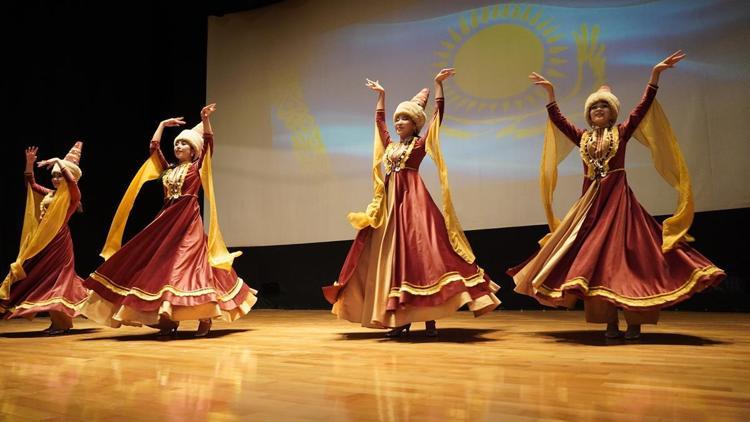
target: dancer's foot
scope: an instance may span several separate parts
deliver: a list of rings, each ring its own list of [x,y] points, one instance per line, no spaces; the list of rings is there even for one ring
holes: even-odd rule
[[[200,321],[199,325],[194,335],[196,337],[203,337],[207,335],[209,333],[212,326],[212,320],[210,319],[205,319]]]
[[[618,323],[614,322],[616,323],[608,323],[607,326],[605,333],[605,337],[610,339],[619,338],[622,334],[619,329]]]
[[[168,337],[173,338],[177,336],[177,330],[179,326],[179,321],[173,321],[167,318],[162,316],[160,319],[158,325],[154,328],[159,328],[160,332],[156,335],[159,337]]]
[[[48,336],[53,336],[69,334],[71,332],[71,328],[56,328],[50,327],[49,329],[45,331]]]
[[[438,332],[436,326],[436,321],[432,320],[430,321],[426,321],[425,324],[425,333],[426,337],[436,337],[438,336]]]
[[[624,338],[627,340],[636,340],[640,338],[641,336],[641,327],[642,326],[633,324],[634,325],[628,325],[627,329],[625,333]]]
[[[404,325],[393,329],[387,332],[385,335],[387,338],[392,338],[404,336],[408,336],[409,334],[411,323]]]

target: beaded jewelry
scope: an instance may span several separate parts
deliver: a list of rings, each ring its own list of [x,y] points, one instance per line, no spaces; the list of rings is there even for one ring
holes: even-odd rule
[[[619,132],[617,128],[596,128],[584,132],[581,140],[580,149],[580,154],[582,159],[587,165],[588,169],[587,176],[591,179],[599,179],[605,177],[609,171],[609,160],[616,154],[619,144]]]
[[[393,172],[397,173],[401,171],[401,169],[405,168],[405,164],[408,160],[416,142],[417,137],[413,137],[408,142],[390,143],[386,149],[385,154],[385,166],[386,176]],[[396,154],[395,158],[392,156]]]
[[[181,190],[189,167],[191,163],[183,163],[173,168],[166,170],[162,178],[163,185],[166,189],[166,197],[169,199],[175,199],[181,196],[182,192]]]

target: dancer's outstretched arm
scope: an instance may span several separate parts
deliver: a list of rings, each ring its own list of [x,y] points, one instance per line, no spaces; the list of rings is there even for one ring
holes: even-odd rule
[[[176,118],[171,118],[161,121],[157,127],[150,143],[150,153],[157,152],[160,161],[163,168],[167,168],[168,164],[160,148],[160,143],[164,128],[167,127],[175,127],[180,126],[185,124],[183,117],[174,117]]]
[[[376,125],[380,134],[381,139],[385,148],[390,142],[390,137],[385,120],[385,90],[379,83],[379,81],[373,81],[369,79],[366,79],[366,86],[379,94],[376,105],[375,116]]]
[[[643,119],[650,108],[655,98],[658,87],[659,76],[662,72],[672,67],[686,56],[680,49],[654,66],[652,70],[650,80],[639,103],[633,108],[628,116],[624,121],[622,125],[622,135],[623,139],[629,139],[640,123]]]
[[[579,145],[583,130],[579,129],[562,114],[556,102],[553,84],[541,75],[533,71],[529,76],[529,79],[536,85],[541,87],[547,92],[548,98],[547,110],[550,119],[567,138],[577,145]]]

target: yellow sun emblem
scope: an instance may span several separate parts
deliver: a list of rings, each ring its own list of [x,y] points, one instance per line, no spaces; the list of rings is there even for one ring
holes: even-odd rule
[[[527,78],[531,71],[541,71],[550,78],[562,78],[566,76],[555,66],[564,65],[568,60],[558,55],[569,48],[563,45],[556,45],[562,37],[558,32],[559,27],[551,25],[552,20],[544,18],[541,11],[534,12],[532,6],[509,5],[493,6],[471,11],[469,17],[460,16],[458,29],[449,28],[450,39],[442,42],[444,49],[435,53],[441,60],[434,64],[436,68],[453,67],[460,69],[455,78],[457,89],[448,89],[446,93],[455,99],[456,106],[471,111],[497,111],[499,106],[505,112],[513,107],[520,109],[538,103],[539,91],[531,88]]]
[[[580,91],[585,63],[597,82],[602,82],[604,67],[603,46],[598,43],[598,26],[589,31],[587,25],[581,25],[581,33],[573,33],[577,49],[576,64],[572,64],[568,45],[558,25],[538,8],[529,5],[505,4],[475,9],[461,15],[456,26],[448,29],[448,38],[441,42],[442,48],[434,52],[439,59],[433,64],[435,68],[454,67],[458,70],[454,81],[445,86],[445,95],[451,99],[451,109],[460,112],[469,112],[471,116],[447,116],[451,121],[469,125],[507,123],[509,118],[516,120],[510,126],[500,130],[498,136],[512,132],[518,135],[529,130],[516,128],[520,121],[532,114],[538,114],[546,99],[546,93],[529,83],[528,76],[532,71],[539,72],[556,84],[567,78],[570,72],[578,73],[575,85],[565,97],[569,98]],[[468,138],[478,134],[448,127],[448,134],[462,138]],[[506,114],[498,119],[497,112]],[[533,132],[542,130],[534,127]]]

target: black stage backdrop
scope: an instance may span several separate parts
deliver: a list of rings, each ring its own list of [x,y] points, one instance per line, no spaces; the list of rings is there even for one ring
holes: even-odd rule
[[[40,158],[63,157],[76,139],[84,140],[82,167],[84,175],[80,183],[85,213],[74,215],[70,223],[75,245],[77,271],[85,277],[103,261],[98,256],[115,210],[130,179],[148,155],[148,142],[160,119],[184,115],[189,125],[199,122],[199,110],[205,104],[207,16],[238,11],[271,3],[267,1],[211,2],[208,6],[181,2],[27,2],[22,5],[5,6],[2,32],[4,44],[3,119],[7,141],[3,144],[1,236],[0,265],[7,266],[17,253],[25,196],[23,178],[24,146],[38,145]],[[244,255],[235,261],[236,271],[253,287],[260,290],[258,308],[319,309],[328,308],[319,288],[334,281],[352,241],[309,244],[242,248]],[[750,312],[749,268],[750,208],[697,213],[691,232],[697,239],[695,247],[729,274],[720,286],[702,293],[672,309]],[[502,309],[542,309],[534,300],[512,293],[512,281],[503,270],[526,259],[536,248],[536,242],[545,232],[545,226],[475,230],[467,233],[479,262],[501,287]],[[161,187],[153,182],[141,194],[130,217],[126,239],[151,221],[161,206]],[[163,137],[165,153],[170,156],[171,142],[178,129],[168,129]],[[49,171],[37,170],[38,182],[49,186]]]

